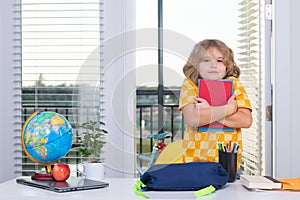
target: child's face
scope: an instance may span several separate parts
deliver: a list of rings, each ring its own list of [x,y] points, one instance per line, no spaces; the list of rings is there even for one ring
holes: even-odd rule
[[[200,74],[202,78],[211,80],[215,80],[220,79],[224,77],[226,73],[226,66],[223,64],[224,58],[223,54],[217,49],[213,47],[212,47],[208,49],[207,50],[207,56],[204,60],[200,62],[197,69]]]

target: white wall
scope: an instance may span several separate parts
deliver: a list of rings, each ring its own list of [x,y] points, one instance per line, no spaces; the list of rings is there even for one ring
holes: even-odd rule
[[[274,29],[273,41],[274,47],[273,62],[274,72],[273,76],[274,94],[274,121],[273,125],[274,141],[274,176],[279,178],[284,177],[300,177],[300,158],[299,154],[300,150],[300,107],[299,103],[300,95],[299,81],[300,71],[299,59],[300,35],[300,26],[299,21],[300,15],[299,11],[300,7],[300,0],[273,0],[274,10]]]
[[[0,35],[0,95],[1,93],[0,100],[0,160],[0,182],[7,180],[15,176],[14,173],[14,157],[13,159],[14,151],[14,123],[14,106],[13,99],[14,101],[13,90],[13,50],[12,46],[13,40],[13,10],[12,1],[8,0],[5,0],[0,2],[0,30],[1,28]]]

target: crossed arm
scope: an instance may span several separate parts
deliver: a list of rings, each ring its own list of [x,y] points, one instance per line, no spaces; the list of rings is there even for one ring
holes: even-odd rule
[[[252,117],[251,110],[246,108],[237,108],[237,105],[234,94],[228,101],[226,105],[220,106],[215,106],[213,107],[208,104],[204,99],[200,98],[195,98],[196,103],[192,104],[185,105],[182,110],[184,115],[185,122],[190,126],[195,127],[201,126],[217,121],[229,127],[240,128],[249,128],[252,123]]]

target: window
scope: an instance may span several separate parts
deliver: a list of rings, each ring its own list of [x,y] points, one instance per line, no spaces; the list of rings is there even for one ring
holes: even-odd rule
[[[30,115],[35,111],[55,111],[65,116],[70,122],[73,128],[74,139],[73,143],[77,143],[78,131],[77,126],[89,119],[97,119],[101,118],[100,102],[102,102],[100,80],[101,68],[103,21],[103,12],[104,6],[102,0],[91,0],[87,1],[77,0],[46,0],[42,1],[30,0],[20,0],[16,5],[17,20],[16,41],[16,54],[19,55],[16,78],[22,93],[18,94],[22,107],[18,108],[20,117],[18,122],[19,126],[15,130],[18,141],[16,146],[20,146],[20,138],[21,126]],[[23,155],[21,147],[16,155],[16,159],[21,160],[18,165],[16,171],[25,175],[29,175],[40,169],[40,165],[33,163],[24,153]],[[81,161],[79,155],[76,150],[71,150],[65,158],[69,164],[75,164]],[[77,168],[72,168],[74,174]]]
[[[176,107],[179,92],[184,76],[182,72],[182,68],[186,61],[191,50],[195,43],[207,38],[216,38],[222,40],[232,49],[235,54],[235,59],[242,72],[241,81],[246,89],[252,104],[253,110],[253,124],[251,128],[243,130],[243,137],[244,147],[242,163],[242,168],[245,173],[250,174],[261,174],[262,161],[261,142],[262,134],[265,134],[263,128],[265,120],[264,109],[265,101],[264,97],[265,93],[264,76],[264,64],[262,60],[264,56],[264,39],[263,18],[261,18],[265,2],[262,0],[230,0],[226,1],[220,0],[189,0],[185,1],[179,0],[160,0],[156,1],[142,0],[137,2],[136,8],[137,10],[136,22],[138,30],[142,28],[149,28],[156,31],[157,43],[157,49],[152,49],[151,53],[146,51],[137,55],[137,118],[138,116],[137,129],[139,134],[139,138],[143,138],[147,133],[160,130],[153,128],[156,123],[154,115],[160,115],[158,110],[153,111],[153,105],[163,108],[163,127],[165,131],[171,131],[174,137],[177,133],[174,129],[169,129],[166,125],[170,120],[170,124],[174,124],[173,118],[179,119],[182,124],[182,116],[178,115],[170,115],[167,112],[168,100],[167,102],[165,92],[170,91],[173,100],[171,104]],[[138,140],[137,145],[138,151],[142,152],[141,148],[146,144],[142,145],[143,140]],[[159,28],[163,28],[163,38],[159,40]],[[160,94],[157,87],[161,83],[164,89]],[[146,68],[147,65],[147,73],[142,73],[141,68]],[[164,101],[159,102],[160,95],[163,95]],[[159,54],[159,48],[163,48],[163,53]],[[152,90],[152,93],[146,93],[145,90]],[[159,13],[157,19],[152,15]],[[148,83],[155,83],[156,88]],[[153,19],[157,20],[155,28]],[[183,133],[183,124],[180,129]],[[147,104],[150,108],[144,108]],[[148,149],[151,151],[151,144]],[[148,128],[149,132],[144,130]]]

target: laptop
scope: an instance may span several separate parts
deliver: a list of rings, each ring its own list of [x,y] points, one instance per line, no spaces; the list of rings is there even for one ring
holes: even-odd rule
[[[22,184],[25,185],[39,188],[56,192],[60,193],[67,192],[83,190],[87,190],[94,189],[104,188],[109,186],[109,183],[105,182],[92,180],[83,178],[84,177],[71,177],[66,181],[62,182],[54,181],[42,181],[32,180],[31,177],[26,177],[24,178],[17,178],[16,181],[18,184]]]

